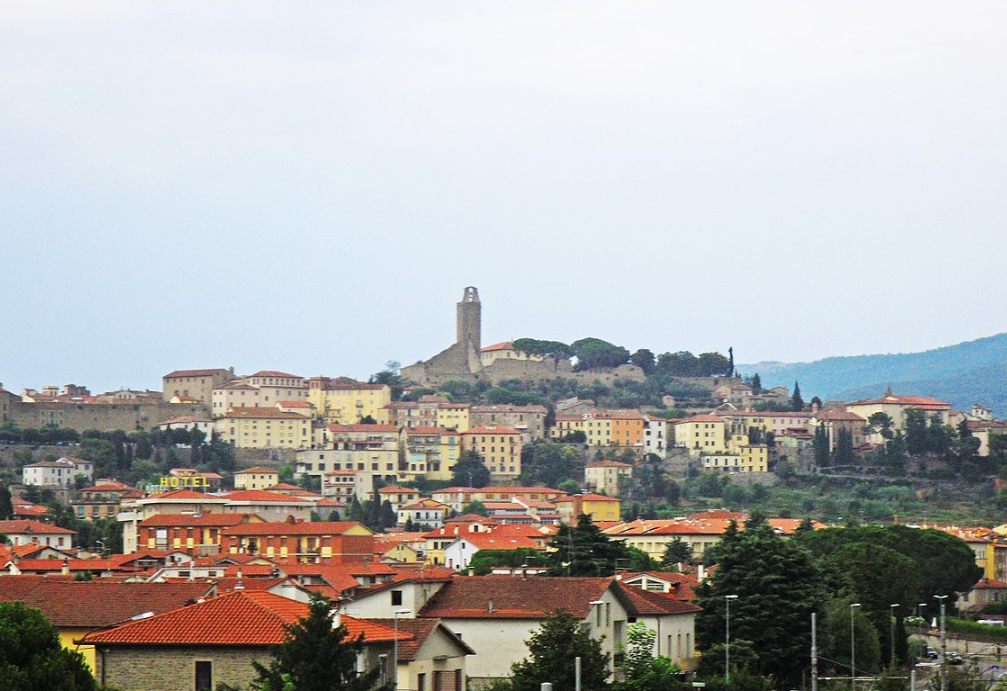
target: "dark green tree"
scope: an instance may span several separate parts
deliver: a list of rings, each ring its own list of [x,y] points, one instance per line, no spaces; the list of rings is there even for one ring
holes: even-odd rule
[[[646,375],[652,374],[656,367],[656,361],[654,353],[648,349],[639,349],[630,356],[630,363],[641,368]]]
[[[14,518],[12,498],[9,488],[4,479],[0,479],[0,520],[8,520]]]
[[[853,445],[853,440],[852,431],[844,427],[840,427],[837,432],[836,446],[832,460],[834,465],[841,466],[845,466],[853,464],[856,460],[856,456]]]
[[[603,368],[612,368],[626,363],[630,357],[629,351],[623,347],[615,345],[601,339],[593,338],[585,338],[572,342],[571,347],[577,359],[576,370],[581,371]]]
[[[490,471],[485,465],[481,456],[475,450],[467,450],[460,455],[453,469],[451,481],[452,485],[479,488],[489,485],[491,478]]]
[[[802,411],[804,408],[804,402],[802,398],[798,382],[796,380],[791,399],[791,406],[793,411],[798,412]]]
[[[690,563],[693,557],[693,552],[691,547],[680,538],[677,537],[667,544],[661,560],[661,567],[675,567],[681,563]]]
[[[251,686],[254,691],[279,691],[289,682],[298,691],[388,691],[393,687],[390,682],[378,684],[380,671],[376,668],[362,673],[356,670],[357,658],[363,648],[363,635],[356,639],[351,639],[345,626],[334,627],[330,602],[321,596],[312,595],[307,616],[288,626],[285,641],[273,649],[272,659],[267,666],[257,662],[252,663],[258,676]]]
[[[731,635],[752,642],[759,655],[756,673],[772,676],[782,685],[800,682],[801,670],[793,661],[803,657],[810,646],[810,613],[822,611],[825,595],[820,572],[810,556],[800,545],[776,535],[768,523],[753,516],[743,532],[732,522],[717,547],[717,568],[710,583],[700,587],[698,603],[703,609],[696,622],[696,636],[702,650],[724,641],[726,595],[738,595],[731,605]]]
[[[642,623],[636,623],[628,627],[626,634],[627,641],[623,658],[620,665],[623,679],[613,685],[614,691],[682,691],[691,688],[682,679],[680,669],[674,665],[668,657],[663,656],[657,657],[653,653],[657,633]]]
[[[823,653],[827,659],[833,660],[840,665],[840,674],[849,674],[851,657],[850,653],[851,637],[851,617],[856,649],[856,665],[858,673],[878,671],[881,660],[881,644],[877,628],[863,608],[850,608],[853,599],[847,597],[832,599],[826,607],[819,635],[824,644]]]
[[[815,465],[820,468],[824,468],[829,467],[831,458],[829,441],[825,428],[823,424],[819,424],[815,428],[812,445]]]
[[[891,440],[894,436],[893,427],[894,423],[891,417],[885,413],[881,412],[876,412],[869,416],[867,429],[869,433],[878,433],[886,440]]]
[[[925,453],[928,449],[927,442],[927,422],[925,414],[922,410],[914,409],[907,409],[904,414],[905,430],[905,437],[908,453],[912,455],[917,455]]]
[[[751,379],[751,386],[753,394],[757,395],[762,393],[762,385],[760,375],[756,372]]]
[[[598,528],[587,515],[581,514],[578,518],[577,525],[572,527],[564,523],[550,540],[549,544],[552,549],[546,556],[547,569],[546,576],[611,576],[617,568],[627,568],[630,563],[630,554],[624,542],[613,540]]]
[[[81,653],[65,649],[61,646],[57,629],[37,610],[28,608],[21,601],[13,602],[0,602],[0,678],[3,682],[3,691],[93,691],[98,687]]]
[[[511,684],[514,691],[539,691],[543,681],[552,682],[554,691],[573,691],[575,686],[575,658],[581,657],[581,687],[583,691],[604,691],[607,687],[609,656],[602,651],[601,642],[591,637],[589,630],[581,624],[581,620],[568,612],[560,610],[549,617],[527,642],[530,654],[528,658],[511,666]]]
[[[488,511],[486,506],[482,501],[475,500],[463,506],[461,512],[462,515],[472,514],[487,517]]]

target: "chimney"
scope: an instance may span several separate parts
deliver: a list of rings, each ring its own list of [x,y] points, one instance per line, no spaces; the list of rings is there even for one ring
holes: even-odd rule
[[[473,567],[469,567],[467,571],[467,575],[470,576],[474,576],[474,569]]]
[[[492,613],[495,611],[494,604],[492,599],[487,600],[487,611],[488,613]]]
[[[697,575],[698,581],[701,585],[705,580],[705,568],[701,563],[697,568]]]
[[[64,558],[62,565],[61,572],[62,575],[69,575],[70,571],[68,559]]]
[[[334,601],[331,608],[330,613],[332,621],[332,628],[335,629],[341,627],[341,619],[339,603],[338,601]]]

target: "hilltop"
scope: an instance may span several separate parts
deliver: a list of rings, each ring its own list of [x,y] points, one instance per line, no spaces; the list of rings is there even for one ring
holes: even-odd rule
[[[832,357],[805,363],[763,362],[738,366],[738,371],[747,377],[758,372],[763,386],[791,386],[798,380],[805,396],[816,395],[823,399],[852,399],[880,395],[889,384],[896,391],[931,396],[951,402],[954,408],[965,409],[978,401],[990,407],[999,417],[1007,414],[1007,332],[975,340],[916,353]]]

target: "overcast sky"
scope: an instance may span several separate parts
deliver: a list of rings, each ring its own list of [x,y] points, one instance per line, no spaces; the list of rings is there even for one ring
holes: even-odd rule
[[[454,306],[467,284],[480,287],[484,344],[526,336],[568,341],[595,335],[636,350],[735,350],[738,361],[809,360],[831,355],[921,350],[1007,330],[1003,251],[1007,195],[1007,4],[1003,2],[533,2],[11,2],[0,3],[0,317],[0,379],[8,389],[74,382],[102,391],[122,386],[159,388],[161,374],[176,368],[227,367],[364,377],[392,358],[408,364],[442,350],[454,340]]]

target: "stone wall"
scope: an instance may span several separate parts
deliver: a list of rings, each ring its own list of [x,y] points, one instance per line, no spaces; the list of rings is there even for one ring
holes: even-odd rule
[[[212,661],[212,689],[220,683],[244,687],[257,677],[251,664],[253,660],[266,664],[270,658],[269,647],[199,647],[99,646],[96,656],[96,677],[100,683],[127,691],[192,691],[195,687],[195,661]]]
[[[89,429],[108,431],[120,430],[129,431],[141,429],[148,430],[161,423],[182,416],[210,418],[209,407],[197,404],[143,403],[128,402],[111,404],[57,403],[28,403],[16,401],[11,405],[10,420],[23,428],[57,427],[74,429],[80,432]]]

